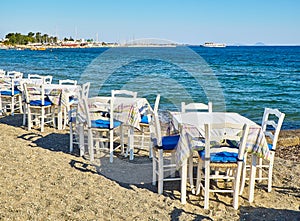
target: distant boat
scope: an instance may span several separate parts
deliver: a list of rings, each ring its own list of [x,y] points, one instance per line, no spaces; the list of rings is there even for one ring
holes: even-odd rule
[[[72,41],[67,41],[69,42],[62,42],[61,45],[63,47],[76,47],[80,46],[80,44]]]
[[[215,43],[211,42],[207,42],[202,45],[200,46],[205,47],[219,47],[217,48],[222,47],[222,48],[227,46],[225,45],[227,44],[221,43]]]

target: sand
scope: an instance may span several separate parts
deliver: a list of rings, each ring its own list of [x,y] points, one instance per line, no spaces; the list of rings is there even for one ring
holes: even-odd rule
[[[165,186],[163,195],[158,195],[156,187],[151,184],[151,171],[147,171],[152,162],[146,157],[137,157],[131,162],[124,158],[120,157],[111,165],[107,165],[104,160],[93,165],[87,160],[77,156],[76,151],[72,155],[68,151],[69,136],[67,130],[59,131],[52,128],[46,128],[45,132],[41,133],[37,130],[28,131],[21,127],[22,117],[18,115],[0,118],[0,157],[1,161],[0,168],[0,220],[300,220],[300,166],[299,131],[284,131],[281,135],[274,168],[274,176],[273,189],[271,193],[266,192],[266,183],[256,185],[254,202],[250,204],[247,200],[248,187],[246,187],[244,193],[239,199],[239,209],[235,211],[231,205],[231,197],[220,193],[210,201],[210,210],[203,210],[203,198],[192,195],[188,187],[188,197],[186,206],[180,203],[180,182],[173,182]]]

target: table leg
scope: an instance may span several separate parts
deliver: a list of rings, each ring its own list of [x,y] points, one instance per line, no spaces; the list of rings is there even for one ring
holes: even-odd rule
[[[187,159],[184,159],[182,163],[181,181],[181,202],[182,204],[186,204],[186,188],[187,182],[186,184],[187,178]]]
[[[248,199],[250,203],[253,202],[254,198],[254,192],[255,184],[256,172],[257,156],[254,154],[252,154],[252,161],[250,171],[249,189],[249,199]]]

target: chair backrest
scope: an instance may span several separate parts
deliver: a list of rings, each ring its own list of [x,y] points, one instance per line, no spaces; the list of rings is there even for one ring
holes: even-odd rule
[[[44,76],[36,74],[28,74],[28,79],[43,79],[44,77]]]
[[[185,102],[182,102],[181,105],[181,112],[186,112],[190,111],[188,112],[204,111],[212,112],[212,102],[208,102],[208,104],[200,103],[193,103],[185,104]]]
[[[59,80],[59,84],[62,85],[62,84],[73,85],[77,85],[77,80],[66,79],[64,80]]]
[[[151,137],[153,144],[158,146],[162,146],[162,142],[161,127],[159,119],[158,112],[153,112],[152,115],[152,120],[150,122],[150,129]]]
[[[81,98],[83,99],[87,99],[89,95],[90,82],[86,82],[88,83],[84,83],[82,86],[82,93]]]
[[[86,118],[86,122],[88,127],[91,127],[91,121],[97,119],[109,119],[110,121],[110,126],[112,130],[114,124],[113,123],[113,101],[110,102],[110,104],[106,103],[102,103],[101,101],[97,102],[97,97],[93,98],[89,98],[91,99],[84,98],[82,99],[84,108],[84,117]],[[98,116],[99,113],[102,111],[106,112],[107,110],[109,111],[109,115],[103,116]],[[93,110],[94,108],[98,109],[96,111],[97,116],[94,117],[92,112],[91,109]],[[93,107],[93,103],[97,103],[96,107]]]
[[[111,92],[112,96],[117,97],[119,96],[124,97],[130,97],[137,98],[137,92],[135,92],[127,90],[112,90]]]
[[[42,83],[41,85],[33,84],[24,83],[23,85],[23,89],[25,101],[26,104],[30,104],[30,101],[35,100],[39,100],[41,101],[41,105],[44,105],[45,97],[45,93],[44,86]]]
[[[12,71],[8,71],[10,72],[6,72],[6,77],[18,79],[22,79],[23,77],[23,73],[22,72]]]
[[[158,94],[156,98],[154,108],[153,110],[156,114],[158,111],[160,99],[160,94]]]
[[[51,84],[52,82],[53,76],[49,75],[45,76],[44,75],[43,82],[45,84]]]
[[[240,124],[225,123],[221,124],[205,124],[205,158],[210,159],[211,153],[222,152],[227,151],[225,152],[238,153],[238,159],[242,161],[244,156],[246,144],[247,139],[249,131],[249,126],[246,124]],[[228,143],[235,144],[234,147]]]
[[[285,115],[285,114],[276,109],[265,108],[263,117],[262,122],[262,129],[266,137],[269,137],[272,141],[272,149],[275,150],[276,148],[278,138],[281,128]]]
[[[28,79],[35,80],[39,80],[40,78],[41,82],[41,83],[46,84],[51,84],[52,82],[53,76],[49,75],[45,76],[36,74],[28,74]]]
[[[158,110],[160,98],[160,94],[158,94],[156,98],[154,107],[153,111],[150,111],[151,116],[151,120],[149,124],[150,131],[151,135],[151,139],[155,146],[156,145],[161,146],[162,144],[162,136],[161,127],[159,119]]]

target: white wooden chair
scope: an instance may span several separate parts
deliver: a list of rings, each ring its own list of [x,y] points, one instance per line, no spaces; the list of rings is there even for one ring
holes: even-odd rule
[[[225,124],[205,124],[205,150],[199,151],[197,175],[197,194],[199,194],[202,188],[204,192],[204,209],[209,209],[209,194],[212,192],[216,192],[233,193],[233,205],[234,209],[238,209],[238,202],[240,181],[242,170],[246,142],[249,131],[249,125],[223,123]],[[227,181],[232,180],[232,186],[230,190],[225,186],[219,189],[217,185],[212,185],[211,180],[221,181],[219,180]],[[204,177],[204,184],[200,181]],[[204,172],[202,172],[203,166],[204,164]]]
[[[79,136],[82,135],[84,136],[80,139],[82,139],[85,140],[84,135],[85,133],[84,128],[83,130],[84,125],[81,123],[76,121],[77,112],[78,106],[79,105],[81,104],[81,111],[84,111],[83,103],[83,99],[88,99],[89,92],[90,82],[88,82],[82,85],[81,93],[78,99],[78,103],[75,108],[70,109],[68,113],[69,124],[70,142],[70,146],[69,148],[70,152],[73,152],[74,146],[74,144],[79,144]],[[84,147],[81,147],[80,150],[80,156],[83,156],[84,152]]]
[[[133,143],[129,144],[129,142],[131,142],[130,138],[130,134],[133,134],[134,136],[134,128],[133,128],[129,125],[122,124],[121,129],[121,145],[122,145],[121,149],[124,150],[124,136],[127,135],[128,137],[128,142],[126,150],[125,157],[127,157],[129,153],[130,157],[130,160],[132,160],[134,155],[134,147]],[[111,93],[112,99],[114,99],[117,97],[122,97],[137,98],[137,92],[126,90],[112,90]],[[125,133],[125,131],[127,128],[128,133]],[[130,148],[127,147],[130,146]]]
[[[151,119],[152,118],[148,116],[150,115],[142,114],[142,116],[140,124],[140,130],[137,130],[137,128],[134,132],[134,142],[133,146],[135,150],[135,148],[144,149],[148,149],[149,153],[149,158],[152,158],[153,153],[152,148],[153,145],[152,144],[151,140],[149,124]],[[158,112],[159,105],[160,99],[160,95],[159,93],[156,97],[153,111],[156,112]],[[148,110],[146,110],[146,113],[150,111]],[[148,107],[147,109],[151,108],[152,107]]]
[[[212,102],[208,102],[208,104],[200,103],[193,103],[185,104],[185,102],[182,102],[181,105],[181,112],[187,112],[194,111],[192,112],[199,111],[205,111],[212,112]]]
[[[116,141],[120,140],[121,126],[121,122],[114,120],[113,115],[114,117],[114,110],[113,108],[114,102],[113,95],[110,101],[110,104],[103,103],[99,110],[99,105],[96,109],[97,113],[95,117],[93,110],[88,106],[92,106],[87,99],[83,99],[83,102],[85,111],[88,135],[88,146],[89,150],[90,160],[92,163],[94,160],[94,150],[100,147],[104,148],[106,147],[105,143],[108,143],[109,145],[110,162],[113,162],[114,151],[119,148],[122,148],[122,145],[120,143],[115,146]],[[98,116],[99,111],[106,113],[106,116]],[[120,129],[119,133],[116,132]]]
[[[158,194],[162,194],[163,190],[164,182],[171,181],[181,180],[181,177],[175,177],[176,166],[175,159],[175,155],[176,147],[178,143],[180,137],[179,135],[165,136],[161,136],[161,128],[159,118],[157,111],[152,113],[152,119],[150,123],[151,138],[153,146],[153,157],[152,155],[153,171],[152,184],[154,185],[158,182]]]
[[[10,110],[11,115],[14,115],[14,113],[17,109],[21,113],[23,113],[22,104],[22,96],[21,92],[15,85],[16,82],[19,81],[19,75],[14,75],[16,76],[11,75],[11,77],[2,78],[5,79],[5,82],[0,84],[0,89],[1,103],[2,109],[5,113],[9,108]]]
[[[77,96],[75,100],[75,97],[71,97],[70,96],[69,101],[66,107],[63,107],[62,111],[64,120],[63,128],[65,129],[67,124],[70,120],[69,115],[71,114],[72,116],[72,113],[68,113],[72,110],[70,109],[76,109],[77,107],[78,102],[78,98]],[[65,79],[67,80],[59,80],[59,85],[77,85],[77,81],[75,80]]]
[[[264,160],[260,157],[257,165],[255,166],[258,171],[258,176],[254,179],[261,183],[263,180],[267,180],[268,186],[268,192],[271,192],[272,188],[272,177],[274,161],[275,154],[278,138],[285,115],[285,114],[276,109],[265,108],[262,121],[262,129],[265,135],[269,140],[268,146],[270,151],[270,161]],[[241,184],[240,194],[242,194],[245,184],[246,179],[249,180],[246,176],[247,176],[247,171],[250,167],[247,163],[247,153],[246,153],[244,162],[243,167],[243,174]]]
[[[23,86],[24,98],[25,96],[24,112],[27,116],[27,127],[30,131],[34,123],[39,125],[41,129],[41,132],[44,132],[44,125],[47,124],[51,124],[49,123],[55,124],[54,121],[54,107],[50,100],[47,99],[45,95],[44,85],[29,84],[25,83]]]
[[[212,111],[212,102],[208,102],[208,104],[202,103],[192,103],[186,104],[185,102],[181,102],[181,111],[182,113],[189,112],[199,112],[199,111],[203,112],[207,112],[211,113]],[[194,178],[193,174],[193,170],[194,166],[193,157],[189,157],[188,164],[189,172],[188,170],[190,185],[191,185],[192,193],[195,194]]]

